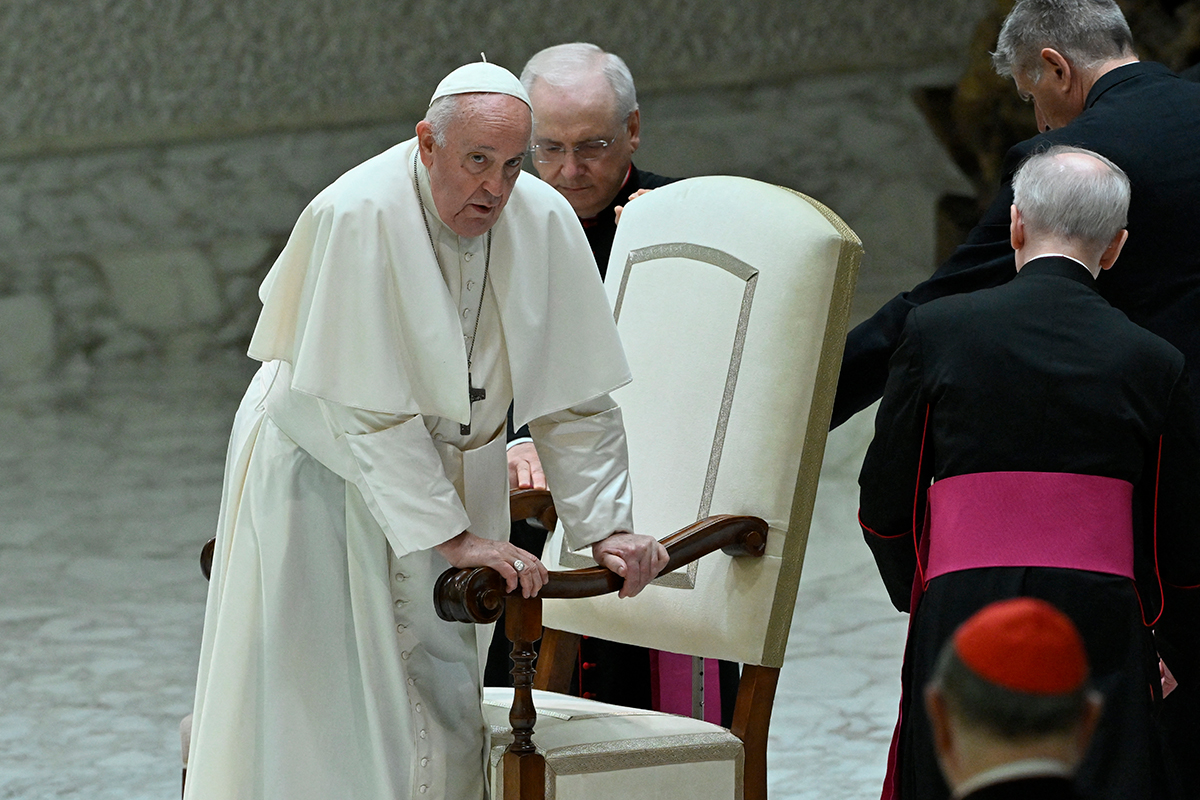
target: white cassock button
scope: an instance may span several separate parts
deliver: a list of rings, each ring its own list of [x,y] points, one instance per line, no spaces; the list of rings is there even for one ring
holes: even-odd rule
[[[463,255],[466,261],[471,261],[473,257],[473,253],[471,252],[467,252]]]
[[[424,740],[427,736],[427,735],[425,730],[421,730],[419,733],[419,737]]]
[[[424,767],[428,765],[429,760],[426,756],[426,758],[422,758],[420,763],[422,767]]]
[[[396,582],[403,582],[408,577],[404,573],[398,572],[394,575]]]
[[[426,793],[428,789],[427,785],[421,785],[419,788],[420,793],[424,794],[425,793]]]
[[[422,705],[418,702],[415,706],[415,710],[418,712],[422,712]]]
[[[411,686],[415,685],[415,681],[413,678],[409,678],[408,680],[407,678],[407,683],[410,687]]]
[[[466,287],[468,291],[472,291],[474,287],[475,283],[473,280],[468,280],[466,284]]]
[[[403,633],[407,626],[403,624],[398,624],[397,627],[397,632],[402,633]]]
[[[395,602],[395,608],[400,609],[407,605],[408,601],[404,599],[396,599]]]
[[[411,652],[409,651],[404,651],[400,654],[403,660],[407,660],[410,658]]]
[[[463,311],[463,318],[466,319],[468,318],[471,312],[471,308],[464,308]]]

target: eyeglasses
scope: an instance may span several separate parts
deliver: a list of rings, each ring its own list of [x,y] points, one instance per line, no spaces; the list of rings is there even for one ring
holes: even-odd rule
[[[568,153],[572,153],[578,161],[592,161],[598,159],[605,153],[607,147],[618,138],[613,137],[609,139],[598,139],[587,141],[570,148],[557,143],[536,144],[533,146],[534,158],[538,163],[560,163],[564,161]]]

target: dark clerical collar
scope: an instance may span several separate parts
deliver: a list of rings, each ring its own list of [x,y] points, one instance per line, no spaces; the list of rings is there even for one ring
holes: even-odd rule
[[[1067,765],[1056,759],[1046,758],[1032,758],[1001,765],[977,774],[960,785],[954,794],[954,798],[963,798],[985,787],[997,784],[1048,778],[1070,780],[1070,772]]]
[[[1048,254],[1036,257],[1027,262],[1017,273],[1017,277],[1037,275],[1048,275],[1068,278],[1090,287],[1095,287],[1095,280],[1087,266],[1075,258],[1059,254]]]
[[[1162,74],[1175,75],[1165,66],[1155,62],[1134,61],[1114,68],[1099,77],[1091,88],[1085,100],[1085,108],[1091,108],[1106,91],[1123,82],[1147,74]]]

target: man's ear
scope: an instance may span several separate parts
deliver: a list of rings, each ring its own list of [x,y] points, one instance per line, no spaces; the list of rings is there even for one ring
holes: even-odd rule
[[[416,133],[418,141],[418,150],[422,163],[428,168],[431,163],[433,150],[436,143],[431,124],[426,120],[421,120],[416,126]]]
[[[1039,55],[1042,61],[1043,77],[1050,80],[1064,92],[1069,90],[1074,74],[1071,64],[1068,59],[1055,49],[1047,47],[1042,49]]]
[[[629,134],[631,146],[631,152],[636,151],[640,143],[640,110],[636,109],[629,115],[627,122],[627,129]]]
[[[1117,259],[1128,237],[1128,230],[1122,229],[1114,237],[1100,257],[1099,262],[1100,269],[1105,270],[1111,268]]]
[[[1086,706],[1078,727],[1076,737],[1076,744],[1078,752],[1078,759],[1081,761],[1088,750],[1090,743],[1103,709],[1103,697],[1099,692],[1091,691],[1088,696]]]
[[[949,718],[949,714],[944,697],[935,686],[930,686],[926,689],[924,698],[927,714],[932,730],[936,753],[941,757],[946,757],[951,751],[953,747],[953,738]]]
[[[1023,218],[1015,204],[1010,206],[1010,243],[1014,251],[1018,251],[1024,246],[1025,240],[1025,231]]]

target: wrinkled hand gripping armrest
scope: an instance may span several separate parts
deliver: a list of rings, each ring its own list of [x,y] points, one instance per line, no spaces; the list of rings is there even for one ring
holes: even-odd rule
[[[660,574],[666,574],[719,549],[731,556],[761,557],[765,552],[767,525],[760,517],[720,515],[701,520],[661,540],[669,555],[669,561]],[[503,609],[506,590],[504,578],[488,567],[449,569],[440,576],[435,586],[435,607],[442,620],[484,624],[497,621]],[[539,593],[538,598],[583,598],[619,591],[624,581],[621,577],[601,566],[562,572],[551,572],[548,581]]]

